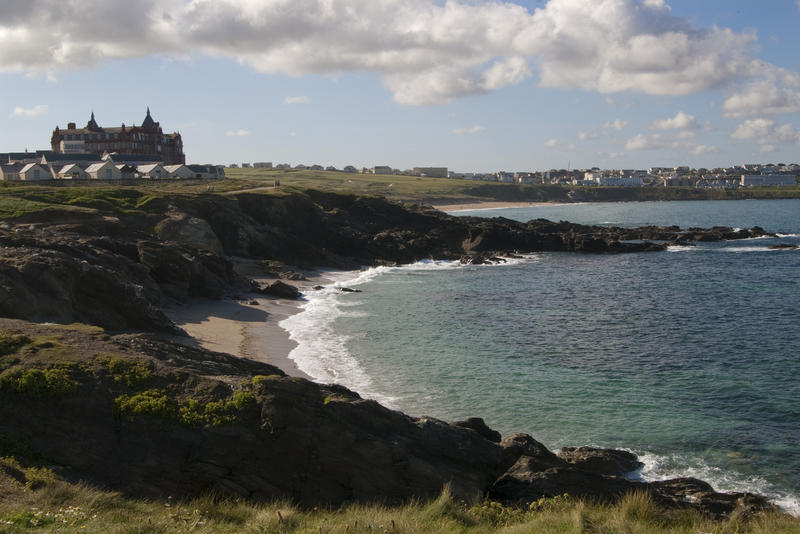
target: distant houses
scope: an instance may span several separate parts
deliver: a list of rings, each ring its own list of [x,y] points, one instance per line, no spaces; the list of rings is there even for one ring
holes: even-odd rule
[[[8,153],[0,153],[0,180],[8,181],[89,180],[109,180],[113,181],[128,180],[206,179],[225,179],[225,174],[223,166],[209,165],[192,165],[178,164],[166,165],[158,155],[106,153],[100,156],[82,153],[66,154],[43,150],[34,152]]]

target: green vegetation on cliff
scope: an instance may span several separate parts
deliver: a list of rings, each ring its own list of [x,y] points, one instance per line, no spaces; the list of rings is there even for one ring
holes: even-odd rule
[[[280,195],[315,190],[332,193],[378,196],[397,201],[433,204],[464,203],[482,201],[536,202],[706,200],[800,198],[800,187],[771,187],[728,190],[680,187],[589,187],[550,185],[526,185],[394,175],[376,175],[348,173],[336,171],[247,169],[226,169],[227,180],[214,182],[214,194],[250,192],[269,195]],[[57,185],[16,182],[0,182],[0,219],[14,219],[33,213],[52,211],[80,214],[104,213],[118,215],[125,215],[158,212],[164,205],[154,201],[170,194],[194,195],[207,194],[210,182],[200,180],[142,182],[135,185],[114,185],[103,183],[75,186],[66,183]]]

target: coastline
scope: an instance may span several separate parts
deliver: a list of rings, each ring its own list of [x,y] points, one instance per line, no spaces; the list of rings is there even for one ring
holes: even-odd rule
[[[440,211],[448,213],[463,211],[469,211],[487,209],[518,208],[538,206],[551,204],[551,202],[512,202],[490,201],[469,201],[471,202],[448,204],[435,204],[431,206]]]
[[[290,339],[289,332],[279,326],[280,322],[290,316],[301,312],[301,301],[271,297],[253,293],[247,293],[236,297],[227,297],[220,300],[202,299],[193,299],[185,303],[164,307],[163,311],[175,324],[187,332],[188,338],[174,336],[173,340],[180,343],[200,346],[206,349],[266,363],[277,367],[290,376],[314,380],[311,376],[303,372],[289,356],[298,343]],[[306,274],[306,281],[280,280],[304,291],[316,285],[323,285],[331,282],[318,273]],[[277,279],[253,277],[255,281],[266,285]]]

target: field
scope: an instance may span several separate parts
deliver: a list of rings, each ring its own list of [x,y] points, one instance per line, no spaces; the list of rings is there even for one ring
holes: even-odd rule
[[[757,198],[800,198],[800,186],[779,188],[774,187],[731,190],[707,190],[684,187],[651,187],[635,188],[613,187],[583,187],[552,185],[524,185],[393,175],[376,175],[348,173],[332,171],[245,169],[226,169],[227,179],[220,181],[195,180],[155,181],[141,180],[134,184],[116,184],[84,182],[72,185],[69,181],[40,184],[20,182],[0,182],[0,219],[16,218],[29,212],[52,209],[81,211],[87,209],[116,206],[120,209],[138,209],[128,200],[133,197],[156,197],[167,194],[209,194],[211,185],[215,194],[250,192],[262,194],[285,194],[311,189],[337,193],[382,196],[395,201],[431,204],[453,204],[485,201],[530,202],[694,200],[715,200]]]

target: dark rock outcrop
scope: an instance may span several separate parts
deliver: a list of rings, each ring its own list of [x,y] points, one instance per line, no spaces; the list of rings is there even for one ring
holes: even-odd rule
[[[560,458],[530,436],[516,433],[496,443],[497,435],[478,417],[454,425],[428,417],[414,418],[386,408],[343,387],[289,377],[271,365],[177,344],[154,335],[128,334],[113,336],[79,326],[57,329],[61,365],[78,385],[57,398],[9,388],[9,381],[0,381],[0,433],[30,446],[68,478],[98,483],[132,495],[155,497],[187,497],[210,492],[257,500],[289,499],[304,505],[336,505],[348,502],[398,502],[435,497],[447,483],[459,499],[493,498],[509,503],[525,503],[562,494],[611,502],[632,491],[647,491],[664,506],[695,507],[718,518],[739,509],[756,510],[771,506],[762,498],[747,494],[720,494],[703,482],[688,478],[645,484],[605,473],[623,470],[637,459],[619,451],[571,449]],[[250,394],[250,402],[235,409],[236,418],[215,423],[180,419],[183,410],[221,404],[236,391]],[[2,375],[13,377],[23,370],[52,366],[52,357],[21,349],[8,361]],[[0,331],[31,339],[54,335],[52,327],[0,318]],[[140,383],[122,380],[106,365],[110,354],[118,361],[128,359],[149,370]],[[162,408],[123,412],[119,401],[140,395],[163,396]],[[610,459],[597,468],[594,458]],[[616,461],[613,470],[604,464]]]
[[[301,293],[297,287],[278,280],[271,283],[265,286],[256,285],[253,289],[256,293],[274,297],[295,300],[299,299],[301,297]]]
[[[599,449],[590,447],[565,447],[558,453],[558,457],[575,467],[585,471],[589,471],[604,475],[619,476],[624,476],[642,468],[644,464],[638,461],[636,455],[624,450]]]

